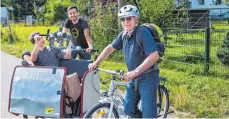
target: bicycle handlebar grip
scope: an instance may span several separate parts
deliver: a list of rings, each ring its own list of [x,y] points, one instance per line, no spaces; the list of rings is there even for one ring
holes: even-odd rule
[[[41,34],[38,36],[51,36],[48,34]]]
[[[98,52],[100,50],[96,49],[92,49],[92,52]]]
[[[115,72],[119,73],[119,77],[120,75],[119,80],[123,80],[123,76],[125,72],[123,71],[125,70],[118,70]]]

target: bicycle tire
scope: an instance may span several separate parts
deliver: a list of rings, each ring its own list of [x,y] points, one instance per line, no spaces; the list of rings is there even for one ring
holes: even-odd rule
[[[110,103],[98,103],[98,104],[94,106],[87,111],[83,117],[84,118],[92,118],[93,113],[94,113],[98,110],[102,108],[107,108],[109,111],[110,107]],[[112,111],[114,116],[114,117],[111,118],[119,118],[119,115],[116,108],[114,106]],[[104,118],[108,118],[106,117],[101,117]]]
[[[167,88],[163,85],[159,85],[159,88],[157,92],[157,105],[158,117],[166,118],[168,114],[169,106],[169,94]],[[162,104],[163,103],[165,104]]]

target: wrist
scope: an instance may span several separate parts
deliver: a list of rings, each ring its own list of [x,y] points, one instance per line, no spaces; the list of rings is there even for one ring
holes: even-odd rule
[[[99,62],[96,61],[94,62],[98,67],[99,63]]]
[[[34,47],[35,52],[36,51],[40,50],[39,49],[39,48],[36,44]]]
[[[88,47],[89,49],[93,49],[93,45],[91,44],[89,44]]]
[[[140,75],[140,70],[141,69],[137,68],[133,71],[135,72],[137,76]]]

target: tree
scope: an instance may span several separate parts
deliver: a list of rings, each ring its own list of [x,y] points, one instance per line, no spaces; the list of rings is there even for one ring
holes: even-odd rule
[[[221,62],[222,63],[225,65],[229,66],[229,32],[228,32],[226,37],[224,41],[223,40],[223,44],[222,44],[220,49],[217,51],[217,56]]]
[[[155,23],[161,27],[165,27],[170,25],[171,23],[171,21],[172,11],[175,6],[175,4],[174,0],[141,0],[140,2],[139,0],[139,5],[141,20],[142,22]]]
[[[24,19],[25,16],[30,15],[36,16],[34,9],[34,7],[39,7],[43,6],[46,2],[46,0],[2,0],[1,6],[2,5],[8,7],[12,7],[13,9],[13,14],[15,18],[16,21],[20,20],[22,18]]]
[[[64,20],[68,18],[67,15],[67,8],[71,5],[76,5],[79,11],[81,16],[85,14],[85,11],[86,13],[89,6],[89,1],[91,0],[66,0],[68,1],[60,0],[47,0],[46,7],[45,17],[47,22],[46,24],[53,24],[64,21]]]

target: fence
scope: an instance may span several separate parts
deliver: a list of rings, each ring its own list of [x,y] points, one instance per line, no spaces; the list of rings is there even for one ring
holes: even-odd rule
[[[180,71],[190,72],[196,74],[209,75],[225,77],[229,77],[229,66],[223,65],[217,56],[217,52],[221,46],[226,37],[228,32],[229,32],[228,9],[222,8],[217,9],[216,7],[211,9],[201,9],[179,10],[173,10],[173,17],[171,21],[171,28],[162,28],[165,34],[166,50],[166,54],[164,58],[164,62],[161,65],[161,67],[179,70]],[[216,11],[224,11],[224,17],[217,18],[212,16]],[[219,14],[214,14],[215,16]],[[226,20],[222,18],[227,18]]]
[[[176,28],[178,29],[172,28],[174,29],[166,29],[166,44],[167,50],[162,67],[174,69],[174,68],[181,71],[186,71],[197,74],[210,75],[226,77],[229,77],[229,67],[221,63],[217,56],[217,51],[221,46],[227,35],[227,32],[229,32],[229,29],[213,29],[209,28],[199,29],[191,29],[187,30],[183,29]]]

